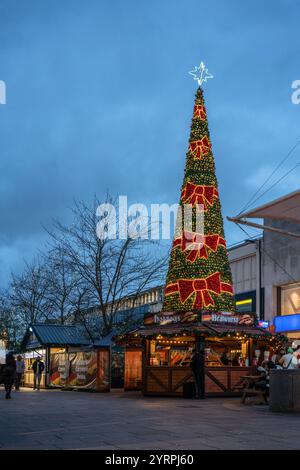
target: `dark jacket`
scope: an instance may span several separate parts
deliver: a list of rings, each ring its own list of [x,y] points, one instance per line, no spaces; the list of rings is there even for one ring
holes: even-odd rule
[[[40,375],[43,371],[45,367],[44,363],[41,361],[34,361],[34,363],[32,365],[32,371],[33,369],[34,373],[39,373]]]
[[[194,373],[199,373],[202,371],[204,364],[204,360],[200,353],[194,353],[192,357],[190,366]]]
[[[3,383],[6,384],[13,383],[15,378],[16,368],[15,360],[11,360],[4,365],[2,371]]]

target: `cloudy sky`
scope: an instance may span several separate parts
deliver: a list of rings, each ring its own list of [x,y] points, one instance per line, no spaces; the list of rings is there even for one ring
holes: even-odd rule
[[[299,58],[299,37],[300,3],[293,0],[266,2],[259,0],[153,0],[149,2],[138,0],[26,0],[0,0],[0,79],[7,83],[7,104],[0,107],[0,286],[6,284],[11,270],[20,270],[24,259],[29,259],[43,247],[46,239],[43,227],[49,225],[53,217],[67,222],[73,199],[91,200],[96,192],[101,198],[109,188],[111,194],[127,194],[131,202],[177,203],[181,185],[196,84],[186,72],[203,60],[215,77],[205,85],[206,102],[224,215],[236,215],[300,137],[300,106],[291,103],[292,81],[300,79]],[[280,196],[299,187],[300,169],[296,170],[262,198],[258,203]],[[245,235],[237,228],[226,221],[225,226],[228,244],[242,240]],[[300,160],[300,145],[272,180],[279,178]]]

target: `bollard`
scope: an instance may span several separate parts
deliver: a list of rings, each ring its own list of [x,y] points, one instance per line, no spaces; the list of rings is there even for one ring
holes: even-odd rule
[[[285,370],[275,369],[270,371],[270,386],[269,407],[270,411],[281,412],[300,412],[300,369],[289,369]]]

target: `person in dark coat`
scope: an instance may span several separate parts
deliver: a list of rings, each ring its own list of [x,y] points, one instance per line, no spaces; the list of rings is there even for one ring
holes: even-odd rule
[[[40,390],[40,385],[42,374],[44,370],[45,367],[43,362],[40,357],[36,357],[38,358],[33,362],[32,367],[34,374],[34,389]]]
[[[10,400],[11,396],[12,386],[13,386],[15,379],[16,369],[16,365],[14,356],[10,353],[6,355],[6,362],[3,368],[3,380],[6,393],[5,398]]]
[[[195,349],[193,349],[193,353],[190,366],[193,372],[194,377],[196,386],[196,398],[200,398],[203,399],[204,397],[204,355],[199,352]]]

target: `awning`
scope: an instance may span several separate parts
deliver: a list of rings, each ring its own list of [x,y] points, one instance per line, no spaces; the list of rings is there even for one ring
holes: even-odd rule
[[[199,334],[203,333],[209,336],[221,336],[227,333],[236,334],[236,333],[254,336],[260,336],[269,337],[273,335],[266,330],[252,326],[229,324],[205,323],[201,323],[189,325],[177,324],[173,324],[161,326],[145,327],[128,333],[128,334],[118,337],[117,342],[121,342],[135,338],[150,338],[160,336],[169,336],[187,334]]]
[[[296,223],[300,223],[300,189],[285,196],[281,197],[263,205],[239,215],[239,217],[246,218],[269,218],[277,220],[287,220]]]
[[[242,335],[243,334],[253,336],[264,336],[268,337],[272,336],[272,334],[264,329],[259,328],[254,326],[239,325],[233,326],[228,324],[224,325],[218,324],[214,324],[210,326],[211,330],[215,330],[216,336],[228,333],[238,333]]]
[[[252,222],[247,220],[248,218],[253,219],[270,219],[278,221],[288,221],[296,224],[300,224],[300,190],[296,191],[265,204],[253,209],[240,214],[235,217],[227,217],[229,220],[238,224],[242,224],[279,233],[293,237],[300,238],[300,232],[294,231],[292,232],[278,228]]]

